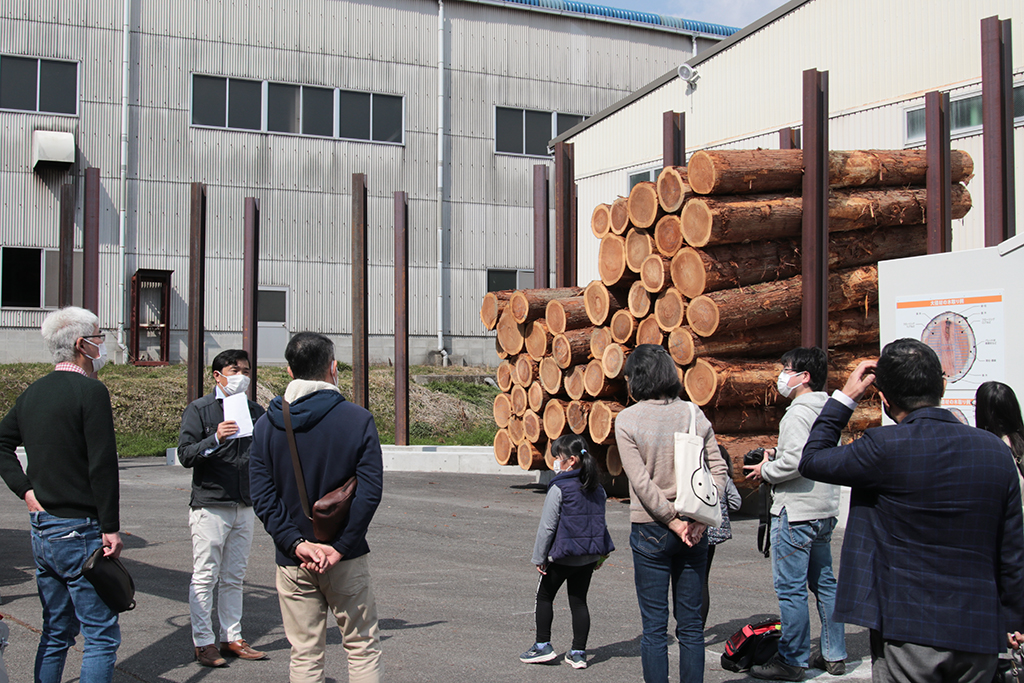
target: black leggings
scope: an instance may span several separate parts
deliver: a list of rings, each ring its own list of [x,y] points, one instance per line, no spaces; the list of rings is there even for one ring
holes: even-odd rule
[[[590,628],[590,617],[586,599],[596,562],[578,567],[551,562],[541,577],[538,588],[536,602],[536,642],[542,643],[551,641],[551,627],[553,619],[553,601],[562,583],[567,583],[568,600],[572,618],[573,639],[571,650],[585,650]]]

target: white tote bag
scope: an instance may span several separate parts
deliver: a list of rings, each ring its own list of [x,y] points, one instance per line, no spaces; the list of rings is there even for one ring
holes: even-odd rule
[[[687,402],[690,410],[690,420],[688,433],[676,432],[674,447],[676,493],[675,506],[676,513],[681,517],[687,517],[711,527],[720,527],[723,521],[720,504],[719,494],[707,463],[704,441],[696,432],[696,410],[692,402]]]

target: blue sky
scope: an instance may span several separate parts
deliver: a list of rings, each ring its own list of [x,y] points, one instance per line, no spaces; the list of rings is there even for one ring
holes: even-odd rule
[[[590,0],[597,4],[709,22],[742,28],[786,2],[786,0]]]

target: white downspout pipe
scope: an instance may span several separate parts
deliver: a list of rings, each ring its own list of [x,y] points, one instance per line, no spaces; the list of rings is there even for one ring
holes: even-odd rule
[[[438,47],[437,77],[438,95],[437,156],[438,160],[436,189],[437,193],[436,218],[437,230],[437,269],[438,279],[437,312],[437,350],[441,356],[443,366],[448,366],[448,354],[444,346],[444,311],[443,292],[444,270],[443,247],[443,223],[444,177],[445,104],[444,81],[445,63],[444,40],[444,9],[443,0],[438,0],[438,33],[437,37]]]
[[[123,0],[123,22],[121,118],[120,177],[119,175],[120,193],[118,252],[118,290],[120,297],[120,304],[118,308],[117,343],[127,361],[127,347],[125,343],[125,312],[126,232],[127,181],[129,118],[130,54],[130,0]]]

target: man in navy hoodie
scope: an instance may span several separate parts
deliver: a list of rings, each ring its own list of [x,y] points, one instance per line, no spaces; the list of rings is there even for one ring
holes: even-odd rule
[[[349,682],[377,683],[382,675],[377,612],[368,569],[366,532],[382,496],[382,462],[380,441],[370,412],[345,400],[337,388],[338,373],[333,344],[326,336],[303,331],[291,338],[285,352],[290,382],[283,397],[274,397],[265,415],[256,423],[249,463],[253,508],[276,544],[277,575],[276,580],[284,629],[291,646],[290,683],[320,683],[325,680],[326,605],[337,618],[348,659]],[[316,543],[311,522],[303,512],[285,427],[282,398],[288,403],[298,453],[309,501],[315,502],[354,475],[358,482],[347,522],[333,542]]]

